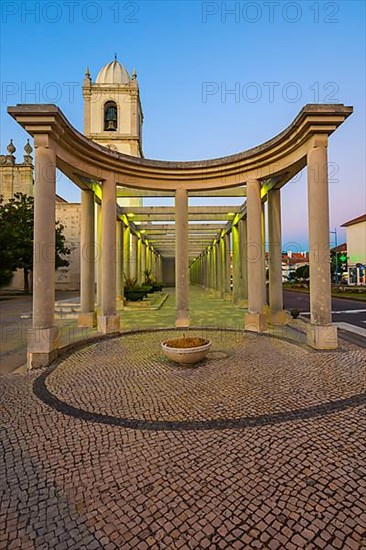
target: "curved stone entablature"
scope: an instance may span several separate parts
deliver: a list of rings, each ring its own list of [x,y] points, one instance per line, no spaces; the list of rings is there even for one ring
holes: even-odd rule
[[[23,104],[8,108],[8,113],[28,132],[37,139],[38,134],[47,134],[52,141],[56,154],[57,166],[72,180],[80,186],[78,175],[101,181],[112,178],[117,185],[154,189],[174,190],[184,188],[189,190],[216,189],[242,185],[252,179],[265,180],[276,177],[276,187],[281,187],[306,165],[306,156],[309,150],[318,144],[326,145],[328,136],[334,132],[353,111],[352,107],[341,104],[309,104],[304,106],[290,125],[278,135],[260,145],[242,152],[225,157],[198,161],[164,161],[133,157],[110,150],[88,139],[74,128],[59,108],[55,105]]]

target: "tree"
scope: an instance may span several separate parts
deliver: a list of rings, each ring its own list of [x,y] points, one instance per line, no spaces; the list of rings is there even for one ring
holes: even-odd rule
[[[309,279],[309,266],[310,265],[306,264],[305,265],[298,267],[295,272],[295,278],[298,279]]]
[[[291,271],[289,275],[289,279],[292,280],[305,280],[309,279],[309,265],[306,264],[299,267],[294,271]]]
[[[3,197],[0,196],[0,282],[4,281],[2,287],[10,282],[8,275],[13,273],[17,269],[22,269],[24,277],[24,292],[29,294],[29,273],[33,267],[33,229],[34,207],[34,198],[22,193],[17,193],[8,202],[4,202]],[[64,227],[61,223],[56,222],[55,231],[56,242],[55,269],[70,265],[65,256],[70,255],[70,250],[65,243],[66,239],[63,233]]]

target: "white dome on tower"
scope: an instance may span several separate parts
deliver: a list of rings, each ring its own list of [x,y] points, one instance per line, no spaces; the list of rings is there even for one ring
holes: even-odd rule
[[[96,84],[129,84],[131,79],[126,69],[116,60],[106,65],[100,70],[96,79]]]

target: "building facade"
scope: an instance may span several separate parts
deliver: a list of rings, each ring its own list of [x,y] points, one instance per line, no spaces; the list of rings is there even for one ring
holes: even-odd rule
[[[342,227],[346,227],[347,243],[348,265],[348,285],[366,285],[366,214],[364,214],[343,224]]]

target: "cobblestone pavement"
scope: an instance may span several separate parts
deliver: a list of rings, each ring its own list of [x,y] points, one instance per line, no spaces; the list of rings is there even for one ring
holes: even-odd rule
[[[161,356],[160,342],[174,333],[166,331],[127,335],[93,343],[63,356],[49,370],[2,376],[2,454],[5,466],[2,478],[0,548],[43,549],[237,549],[366,549],[365,489],[366,485],[365,418],[365,351],[343,342],[339,351],[321,353],[270,337],[223,331],[204,332],[214,343],[206,362],[195,368],[177,367]]]

